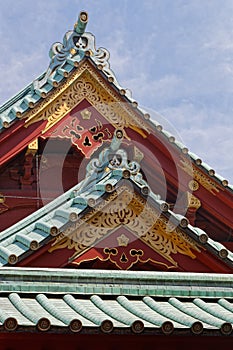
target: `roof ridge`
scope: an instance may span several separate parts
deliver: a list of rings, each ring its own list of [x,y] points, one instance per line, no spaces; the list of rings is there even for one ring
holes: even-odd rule
[[[47,70],[17,94],[0,107],[0,132],[9,127],[19,118],[21,118],[28,110],[32,109],[65,79],[69,76],[69,75],[79,64],[85,57],[89,57],[98,69],[102,71],[110,83],[112,83],[125,98],[129,102],[137,109],[140,114],[144,117],[154,130],[161,133],[168,141],[184,153],[184,155],[189,156],[195,165],[203,171],[220,185],[233,193],[233,186],[223,177],[216,173],[214,169],[202,161],[199,156],[189,151],[186,146],[176,140],[174,136],[167,131],[159,124],[155,121],[150,120],[150,115],[137,105],[139,104],[131,97],[131,92],[127,89],[123,89],[118,82],[114,72],[111,70],[109,60],[110,55],[108,50],[102,47],[95,49],[95,36],[91,33],[85,31],[88,20],[88,12],[82,11],[79,16],[78,21],[74,24],[74,29],[66,32],[63,39],[63,43],[57,42],[52,45],[49,54],[51,59]]]
[[[86,176],[84,180],[53,201],[12,227],[9,228],[0,234],[1,239],[0,250],[0,265],[16,264],[25,254],[37,249],[47,241],[52,236],[58,236],[65,228],[74,222],[79,222],[85,210],[90,209],[103,200],[103,195],[113,192],[116,188],[121,186],[120,182],[123,180],[129,180],[137,189],[143,198],[149,198],[154,207],[174,226],[186,233],[190,238],[206,248],[213,254],[228,265],[233,267],[233,253],[221,244],[209,238],[206,232],[197,227],[193,227],[185,216],[174,213],[166,202],[161,199],[160,195],[154,194],[150,189],[147,183],[142,177],[140,170],[140,165],[135,161],[128,162],[127,152],[119,147],[123,139],[123,132],[120,130],[116,130],[112,141],[110,147],[105,147],[99,154],[98,158],[91,159],[86,168]]]

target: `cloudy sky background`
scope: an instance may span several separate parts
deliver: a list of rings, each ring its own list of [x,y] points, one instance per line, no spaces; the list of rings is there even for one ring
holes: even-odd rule
[[[10,98],[46,70],[49,63],[48,53],[52,43],[62,40],[66,31],[72,29],[81,10],[87,10],[90,16],[87,30],[96,35],[96,47],[106,47],[111,53],[110,65],[122,86],[131,90],[134,99],[155,118],[174,134],[178,134],[180,139],[188,148],[216,170],[221,175],[233,183],[233,24],[233,0],[227,0],[107,0],[41,0],[36,2],[27,0],[0,0],[0,70],[1,74],[0,85],[0,105]]]

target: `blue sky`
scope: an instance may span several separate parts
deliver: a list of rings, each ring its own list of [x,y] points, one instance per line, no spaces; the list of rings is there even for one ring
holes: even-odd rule
[[[110,64],[121,85],[131,90],[133,98],[145,109],[149,110],[152,116],[157,119],[174,134],[178,135],[185,145],[224,177],[233,183],[233,97],[233,0],[145,0],[141,1],[137,0],[41,0],[36,2],[27,0],[0,0],[0,45],[1,49],[0,64],[1,77],[0,82],[0,105],[7,100],[47,69],[49,61],[48,53],[52,43],[62,40],[66,31],[72,28],[81,10],[87,10],[89,14],[88,30],[96,36],[96,47],[106,47],[111,53]]]

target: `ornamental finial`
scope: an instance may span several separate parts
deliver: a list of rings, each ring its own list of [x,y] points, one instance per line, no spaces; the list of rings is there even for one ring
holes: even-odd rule
[[[88,13],[84,11],[83,11],[81,12],[80,12],[78,20],[75,24],[74,26],[74,30],[80,35],[82,35],[85,31],[86,26],[88,21]]]
[[[101,68],[109,80],[114,83],[121,89],[113,72],[110,68],[109,59],[109,53],[106,49],[101,47],[96,50],[95,43],[95,38],[93,34],[85,31],[88,20],[88,12],[82,11],[79,15],[78,19],[74,26],[74,29],[67,31],[63,38],[63,42],[57,42],[52,45],[49,52],[50,61],[49,66],[43,77],[36,80],[33,83],[32,93],[41,88],[48,82],[50,84],[56,84],[61,81],[61,77],[64,78],[74,69],[81,60],[88,56],[96,65],[96,66]]]

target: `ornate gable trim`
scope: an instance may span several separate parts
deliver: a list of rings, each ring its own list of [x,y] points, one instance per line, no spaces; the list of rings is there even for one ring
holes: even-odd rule
[[[62,83],[55,89],[40,103],[30,111],[26,112],[22,117],[25,121],[25,127],[41,120],[47,120],[46,126],[42,131],[42,135],[46,132],[69,113],[74,108],[85,99],[96,108],[98,112],[102,114],[104,118],[116,128],[124,129],[128,127],[136,131],[144,137],[151,131],[147,123],[142,120],[132,108],[131,103],[124,101],[119,93],[113,89],[110,84],[105,81],[97,71],[95,66],[87,59],[82,61],[78,68]]]

